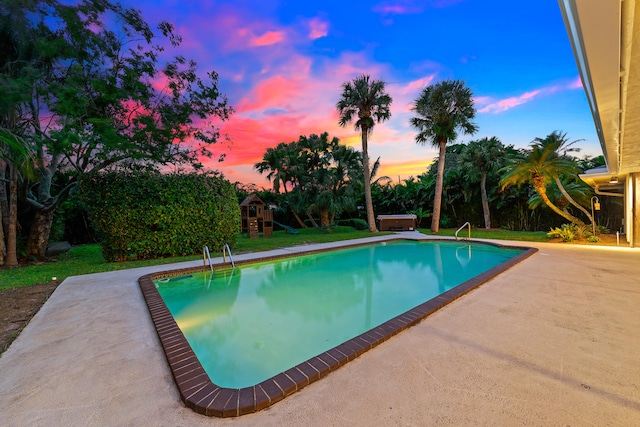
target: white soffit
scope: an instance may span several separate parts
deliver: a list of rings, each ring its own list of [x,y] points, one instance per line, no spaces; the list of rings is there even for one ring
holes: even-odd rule
[[[620,51],[620,32],[621,0],[558,0],[573,49],[578,68],[593,116],[596,128],[610,173],[619,173],[619,132],[621,100]]]

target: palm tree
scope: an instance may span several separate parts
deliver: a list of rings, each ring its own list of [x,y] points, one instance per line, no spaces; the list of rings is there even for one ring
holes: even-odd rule
[[[491,228],[490,212],[486,187],[486,182],[488,174],[496,171],[505,165],[506,159],[504,146],[498,138],[494,137],[488,138],[486,137],[479,140],[470,141],[466,148],[461,154],[459,159],[467,177],[474,182],[480,181],[482,206],[484,218],[485,228],[487,229]]]
[[[579,152],[580,148],[570,147],[581,140],[576,140],[568,143],[567,134],[559,131],[554,131],[543,139],[539,138],[535,138],[533,144],[542,148],[549,147],[554,150],[556,156],[558,156],[572,161],[574,160],[567,155],[568,152]],[[584,213],[593,225],[593,219],[589,211],[583,206],[575,201],[575,200],[566,189],[560,178],[560,174],[554,177],[555,183],[562,194],[569,203]]]
[[[475,116],[475,109],[471,90],[465,86],[463,81],[455,80],[446,80],[425,88],[414,102],[413,110],[417,113],[418,117],[410,118],[410,125],[420,132],[415,138],[417,143],[425,145],[428,141],[439,148],[438,167],[431,228],[432,232],[438,233],[439,228],[446,147],[447,143],[456,139],[459,131],[465,134],[474,134],[477,130],[477,126],[471,121]]]
[[[586,226],[581,220],[575,217],[568,212],[561,209],[550,200],[547,193],[547,185],[560,175],[568,175],[577,173],[578,169],[575,163],[565,158],[557,156],[554,146],[543,146],[532,144],[532,149],[528,156],[520,161],[503,168],[504,174],[500,180],[500,184],[503,190],[510,185],[516,185],[520,186],[524,183],[531,183],[546,205],[556,213],[569,221],[582,227]]]
[[[369,231],[374,233],[376,229],[371,193],[371,177],[368,153],[368,137],[372,132],[375,124],[387,120],[391,117],[390,106],[392,99],[385,91],[385,83],[381,80],[371,80],[369,75],[362,75],[342,85],[343,91],[341,98],[337,103],[336,107],[340,115],[339,124],[344,127],[357,116],[355,123],[355,129],[361,131],[363,171],[364,179],[365,201]]]
[[[261,174],[268,172],[266,179],[273,183],[273,190],[276,194],[280,194],[280,189],[282,188],[286,200],[295,218],[301,227],[307,228],[294,207],[290,199],[287,185],[290,183],[295,186],[295,174],[297,155],[292,145],[282,142],[275,147],[271,147],[267,148],[262,161],[255,164],[254,168]]]

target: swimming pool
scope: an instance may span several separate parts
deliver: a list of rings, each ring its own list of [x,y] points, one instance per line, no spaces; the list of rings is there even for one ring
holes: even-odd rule
[[[400,331],[416,323],[434,311],[532,253],[524,248],[508,248],[476,243],[445,241],[422,242],[396,240],[376,244],[250,264],[233,269],[218,269],[213,273],[189,271],[189,275],[157,275],[155,285],[148,276],[139,280],[184,402],[198,412],[219,416],[236,416],[262,409],[316,380]]]

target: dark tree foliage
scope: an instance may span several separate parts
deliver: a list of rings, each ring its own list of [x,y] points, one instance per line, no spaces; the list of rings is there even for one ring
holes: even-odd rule
[[[319,135],[300,136],[298,140],[288,143],[280,143],[276,147],[267,149],[262,161],[253,166],[261,173],[267,173],[268,179],[274,183],[274,191],[278,192],[282,188],[287,202],[294,212],[304,212],[309,218],[311,223],[316,225],[313,215],[319,215],[322,226],[328,228],[333,224],[336,214],[355,209],[356,191],[354,184],[362,180],[362,156],[351,148],[340,144],[337,138],[331,138],[326,132]]]
[[[233,110],[218,88],[218,75],[213,71],[199,74],[196,62],[181,56],[169,57],[164,46],[178,47],[181,41],[170,23],[162,22],[154,31],[137,11],[106,0],[83,0],[69,6],[54,0],[31,1],[3,0],[0,9],[0,83],[3,95],[0,105],[0,135],[8,135],[26,147],[37,176],[28,187],[27,199],[36,210],[27,248],[28,255],[41,258],[46,248],[54,212],[75,187],[78,177],[88,172],[118,167],[139,167],[152,168],[172,164],[199,168],[201,156],[212,156],[211,146],[222,138],[215,122],[227,119]],[[52,188],[53,176],[61,171],[72,171],[73,177],[67,186],[56,191]],[[17,165],[16,158],[3,158],[7,165]]]

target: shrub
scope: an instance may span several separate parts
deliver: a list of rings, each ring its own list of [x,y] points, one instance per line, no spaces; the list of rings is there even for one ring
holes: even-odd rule
[[[349,219],[345,219],[337,220],[336,223],[338,225],[345,226],[349,226],[354,228],[357,230],[364,230],[368,229],[368,225],[366,220],[358,218],[353,218]]]
[[[550,230],[547,234],[548,237],[553,238],[561,238],[563,242],[570,242],[574,240],[577,232],[577,228],[575,224],[563,224],[560,228],[556,227],[556,228]]]
[[[205,244],[214,250],[221,249],[225,243],[234,244],[240,227],[240,211],[233,186],[217,174],[162,174],[155,172],[112,172],[92,174],[80,181],[80,194],[87,208],[91,220],[99,234],[104,258],[109,261],[118,261],[132,259],[144,259],[197,254]]]
[[[599,237],[592,235],[587,237],[587,241],[591,243],[595,243],[599,241],[600,239]]]
[[[598,225],[597,227],[599,235],[600,234],[608,234],[610,233],[610,229],[607,227],[602,225]]]

